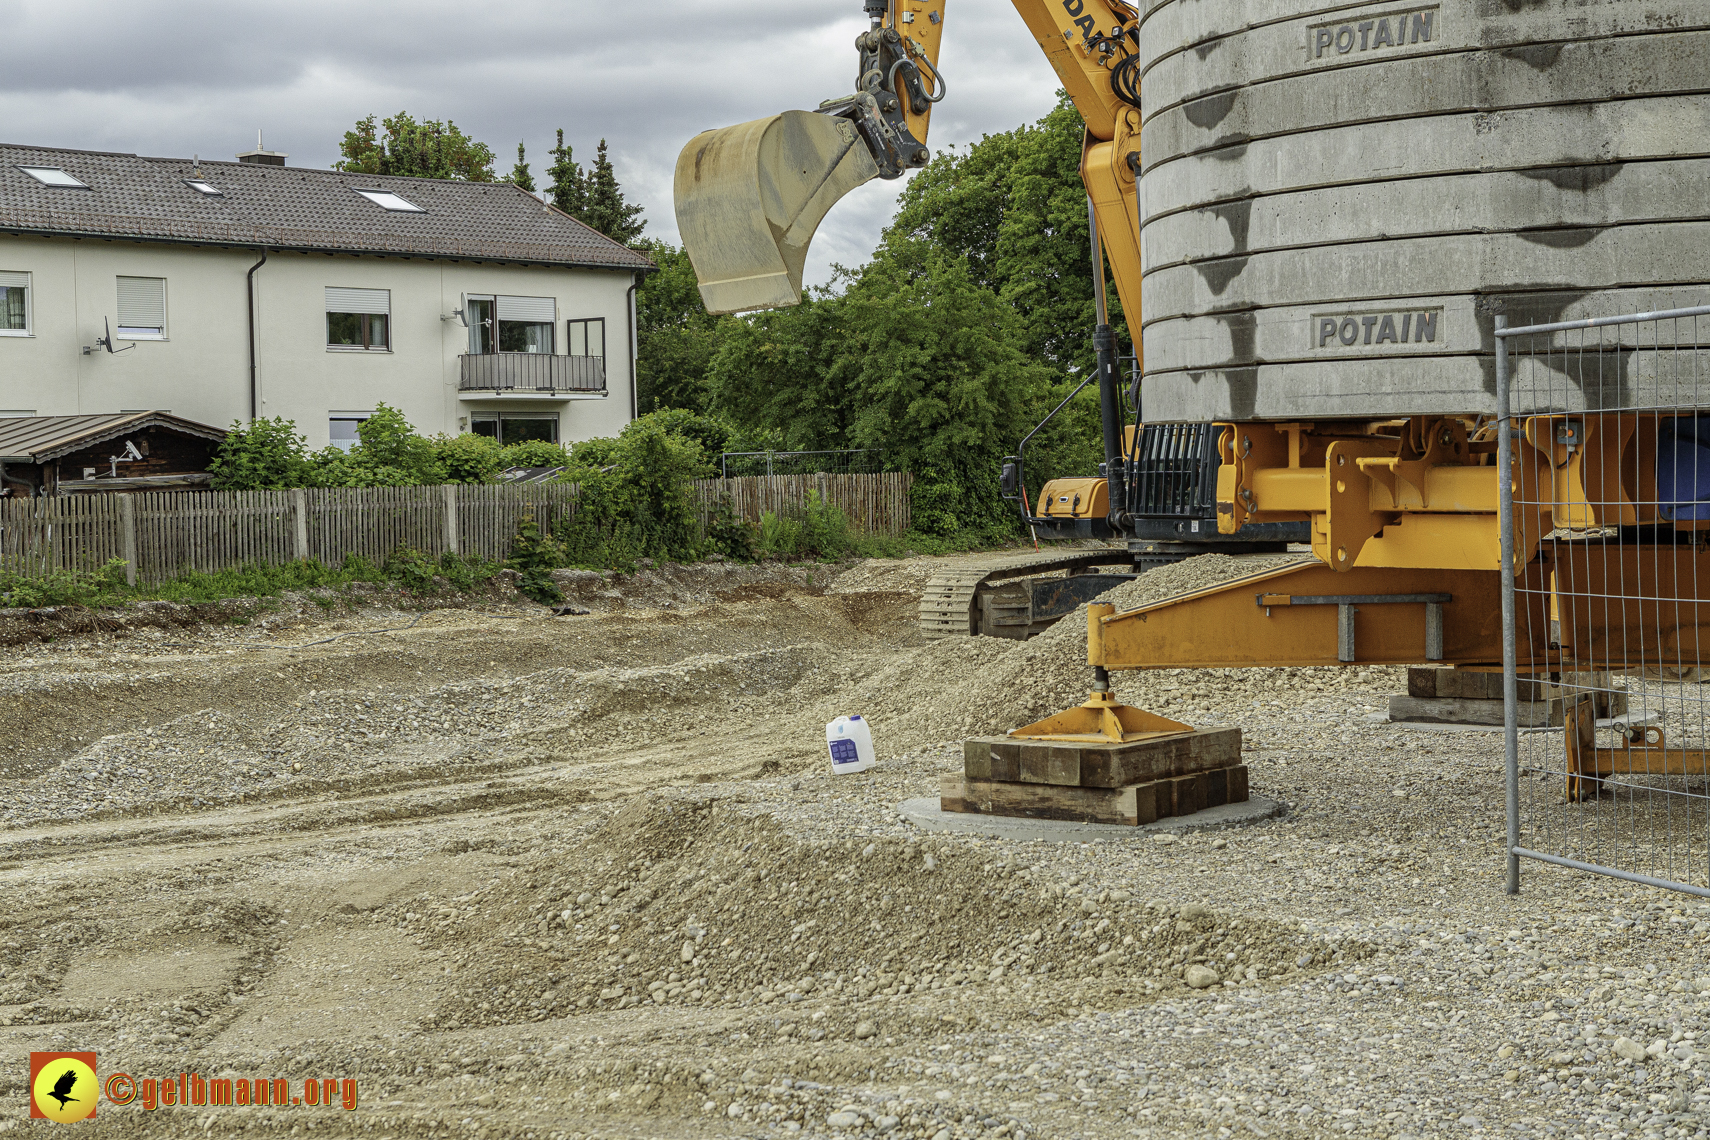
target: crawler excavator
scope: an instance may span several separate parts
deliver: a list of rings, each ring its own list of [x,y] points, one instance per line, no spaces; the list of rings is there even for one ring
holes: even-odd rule
[[[1407,11],[1285,3],[1262,14],[1234,0],[1013,0],[1086,123],[1081,172],[1088,194],[1100,301],[1095,341],[1105,463],[1098,478],[1054,480],[1027,501],[1021,447],[1002,475],[1031,524],[1052,534],[1120,539],[1123,571],[1184,553],[1310,543],[1299,561],[1127,612],[1088,605],[1089,701],[1015,733],[1039,741],[1137,742],[1189,729],[1114,700],[1109,671],[1158,667],[1440,665],[1491,671],[1504,662],[1503,574],[1520,582],[1509,663],[1524,672],[1623,667],[1642,644],[1689,644],[1710,626],[1696,583],[1710,580],[1710,547],[1673,538],[1690,513],[1658,500],[1659,442],[1677,410],[1644,409],[1626,375],[1622,410],[1598,412],[1589,374],[1568,368],[1578,407],[1528,395],[1511,419],[1498,419],[1491,317],[1502,299],[1549,287],[1558,317],[1573,299],[1632,280],[1574,281],[1603,269],[1572,259],[1590,231],[1537,236],[1540,182],[1602,192],[1573,162],[1607,162],[1635,143],[1616,128],[1583,128],[1583,161],[1538,126],[1554,100],[1571,104],[1576,132],[1592,104],[1672,82],[1671,64],[1635,33],[1655,26],[1668,0],[1638,0],[1632,13],[1607,12],[1602,72],[1539,77],[1551,41],[1553,1],[1509,19],[1462,0]],[[937,67],[946,0],[866,0],[853,95],[698,135],[683,148],[674,177],[678,224],[709,311],[725,313],[797,303],[808,245],[825,212],[857,185],[926,165],[929,116],[948,88]],[[1035,621],[1021,598],[1004,614],[1004,579],[1108,564],[1075,554],[999,566],[947,585],[931,619],[943,633],[1023,631]],[[1144,376],[1149,421],[1139,422],[1102,301],[1105,258],[1130,323],[1161,363],[1152,373],[1135,345],[1131,377]],[[1606,593],[1615,580],[1655,582],[1663,603],[1551,613],[1553,597]],[[1698,211],[1659,181],[1641,204],[1659,218]],[[1610,243],[1641,240],[1609,207],[1596,236]],[[1464,64],[1484,102],[1463,108],[1449,71]],[[1676,247],[1704,252],[1700,229],[1669,230]],[[1142,113],[1142,85],[1157,83],[1165,97]],[[1536,152],[1533,169],[1491,170]],[[1087,599],[1060,585],[1060,608]],[[1583,749],[1607,770],[1612,749]]]
[[[1139,313],[1137,242],[1132,224],[1134,176],[1118,155],[1133,144],[1124,104],[1105,80],[1084,75],[1108,62],[1115,45],[1084,61],[1064,40],[1042,4],[1017,4],[1061,71],[1070,67],[1078,81],[1070,86],[1087,124],[1083,171],[1099,192],[1089,202],[1095,269],[1097,370],[1081,387],[1098,382],[1106,460],[1097,476],[1052,480],[1028,497],[1025,446],[1061,406],[1023,438],[1000,472],[1002,490],[1034,535],[1054,539],[1099,539],[1117,543],[1104,549],[1067,549],[993,558],[935,576],[923,590],[919,622],[924,636],[1031,636],[1092,598],[1144,570],[1201,553],[1270,553],[1309,539],[1302,521],[1253,521],[1228,536],[1218,532],[1215,513],[1216,437],[1211,424],[1140,424],[1140,356],[1123,354],[1107,322],[1100,226],[1108,227],[1113,272],[1126,312]],[[927,133],[932,108],[948,91],[936,65],[946,9],[942,0],[865,0],[871,29],[859,36],[856,92],[824,102],[816,111],[792,111],[698,136],[682,152],[675,175],[679,226],[709,312],[724,313],[798,303],[808,242],[827,211],[842,195],[874,178],[895,179],[928,163]],[[1099,33],[1121,34],[1113,15]],[[1087,21],[1078,1],[1069,20]]]

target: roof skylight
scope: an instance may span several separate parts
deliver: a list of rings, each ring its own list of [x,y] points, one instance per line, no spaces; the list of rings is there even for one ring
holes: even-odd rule
[[[59,168],[32,166],[18,166],[17,168],[44,185],[56,187],[90,189],[88,185],[74,176]]]
[[[223,192],[212,184],[204,180],[191,178],[184,180],[185,184],[197,192],[210,197],[223,196]]]
[[[426,212],[423,208],[409,201],[395,192],[377,189],[357,189],[356,192],[370,201],[390,211],[401,212]]]

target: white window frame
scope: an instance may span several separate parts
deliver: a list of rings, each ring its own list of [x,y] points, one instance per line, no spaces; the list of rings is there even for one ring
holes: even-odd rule
[[[0,288],[12,288],[21,287],[24,291],[24,327],[20,329],[0,329],[0,337],[33,337],[33,277],[30,271],[12,271],[0,270]],[[18,284],[20,278],[23,284]]]
[[[124,279],[160,282],[161,325],[157,328],[153,326],[122,325],[116,316],[113,335],[114,339],[133,342],[148,341],[165,341],[169,339],[167,279],[163,277],[144,277],[128,274],[115,276],[115,299],[117,295],[118,281]]]
[[[404,197],[400,192],[379,188],[355,188],[355,192],[368,201],[390,212],[405,213],[426,213],[426,209]]]
[[[354,420],[360,424],[373,416],[373,411],[350,411],[330,410],[327,415],[329,431],[329,446],[338,448],[347,453],[360,443],[360,439],[348,447],[341,446],[339,442],[331,438],[331,423],[336,420]]]
[[[43,186],[58,188],[82,190],[92,190],[88,184],[62,168],[39,165],[19,164],[16,168]],[[58,180],[50,176],[59,175]]]

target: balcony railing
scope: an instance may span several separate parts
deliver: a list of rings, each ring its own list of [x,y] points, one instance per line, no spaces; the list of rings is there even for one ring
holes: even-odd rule
[[[553,394],[562,393],[602,393],[606,390],[605,363],[602,357],[552,355],[543,353],[492,353],[461,355],[459,391],[530,391]]]

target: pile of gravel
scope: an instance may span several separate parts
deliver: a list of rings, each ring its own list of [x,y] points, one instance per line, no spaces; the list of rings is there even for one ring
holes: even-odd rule
[[[460,973],[458,989],[435,1010],[437,1023],[453,1028],[641,1005],[774,1006],[785,1019],[778,1036],[857,1036],[864,1002],[919,991],[950,991],[1005,979],[1023,991],[1048,980],[1101,978],[1139,993],[1274,978],[1361,956],[1351,947],[1336,948],[1285,924],[1138,897],[1133,890],[1084,881],[1013,852],[994,856],[968,844],[910,838],[802,842],[774,819],[710,797],[651,795],[630,804],[575,849],[527,866],[527,883],[508,882],[455,900],[414,900],[397,915],[399,926],[442,933]],[[833,1016],[809,1019],[788,1015],[823,997],[840,999]]]

